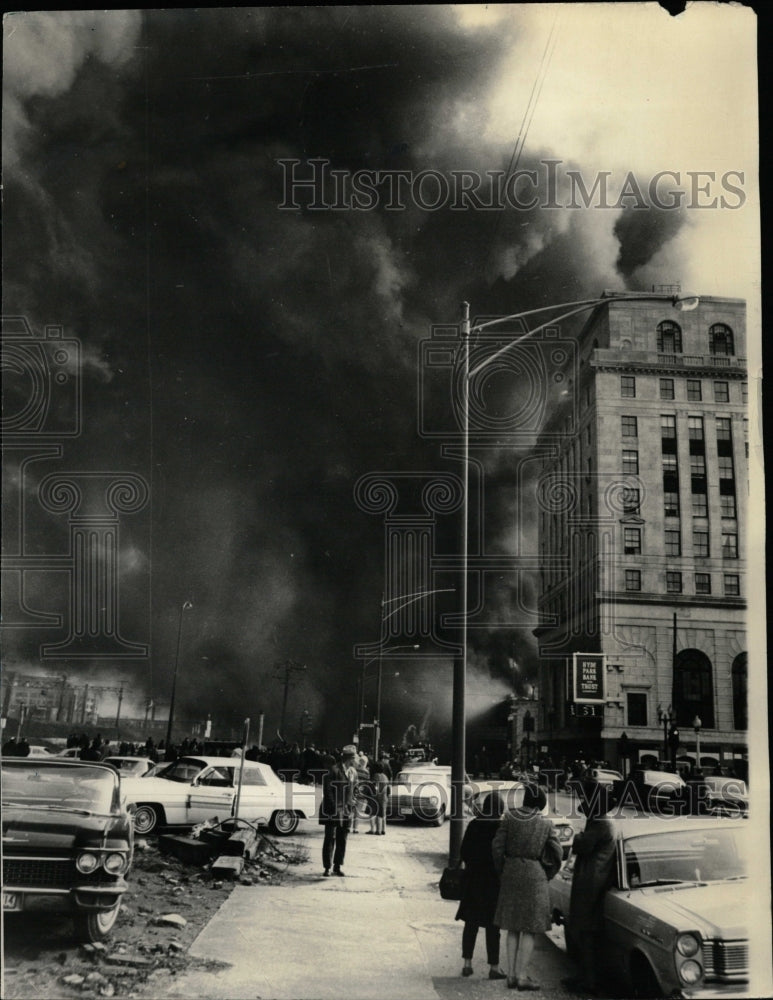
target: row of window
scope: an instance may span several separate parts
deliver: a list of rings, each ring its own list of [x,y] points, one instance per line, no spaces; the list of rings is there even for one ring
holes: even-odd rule
[[[709,329],[708,349],[710,355],[732,356],[735,352],[734,337],[732,329],[724,323],[715,323]],[[677,354],[682,354],[682,331],[678,324],[672,321],[662,321],[657,328],[657,349],[658,353]]]
[[[687,401],[699,402],[703,400],[702,379],[685,379]],[[728,381],[714,380],[713,385],[713,400],[717,403],[726,403],[730,401],[729,385]],[[636,376],[622,375],[620,379],[620,393],[622,398],[636,398]],[[659,392],[661,400],[675,400],[675,378],[659,378]],[[742,401],[745,405],[748,401],[748,386],[746,382],[742,382]]]
[[[712,591],[712,576],[708,573],[695,573],[693,579],[695,595],[710,595]],[[735,597],[740,596],[740,576],[736,574],[723,574],[723,595]],[[641,579],[641,569],[625,569],[625,590],[629,592],[640,592],[642,588]],[[679,571],[666,571],[666,593],[683,593],[683,574]]]
[[[629,555],[642,555],[642,529],[637,527],[624,526],[623,533],[624,554]],[[721,551],[723,559],[738,559],[738,534],[736,529],[723,528],[721,535]],[[708,558],[710,554],[709,545],[709,530],[701,528],[692,530],[692,556],[698,558]],[[665,534],[666,555],[681,556],[681,543],[679,530],[666,529]]]

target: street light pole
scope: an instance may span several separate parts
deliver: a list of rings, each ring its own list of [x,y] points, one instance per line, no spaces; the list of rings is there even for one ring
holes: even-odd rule
[[[460,654],[454,660],[452,723],[452,809],[450,827],[449,864],[456,867],[459,863],[464,820],[463,791],[465,777],[467,637],[469,482],[470,420],[470,381],[492,362],[521,342],[544,329],[601,305],[615,302],[652,301],[662,297],[655,293],[621,293],[584,300],[554,304],[495,318],[471,328],[469,302],[462,303],[461,338],[460,348],[462,401],[461,416],[463,445],[462,458],[463,499],[461,533],[462,550],[460,592]],[[555,313],[558,309],[565,311],[525,331],[470,369],[470,340],[471,334],[505,322],[520,320],[546,312]],[[673,308],[683,311],[692,311],[700,304],[697,296],[669,295]]]
[[[184,612],[193,607],[192,603],[187,599],[180,607],[177,642],[171,694],[166,739],[166,744],[167,751],[171,744],[176,689],[179,661],[183,619]]]
[[[702,721],[697,714],[693,720],[693,726],[696,738],[696,775],[700,775],[702,771],[701,764],[700,733],[702,726]]]

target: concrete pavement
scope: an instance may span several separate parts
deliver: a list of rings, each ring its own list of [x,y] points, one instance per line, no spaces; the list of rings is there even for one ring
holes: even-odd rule
[[[309,860],[288,869],[281,885],[238,886],[191,946],[191,957],[228,964],[225,968],[188,971],[167,985],[158,982],[159,996],[243,1000],[342,1000],[456,1000],[509,995],[503,981],[488,981],[483,932],[479,934],[472,977],[461,979],[461,923],[454,920],[457,904],[440,899],[437,885],[447,854],[448,824],[441,830],[393,822],[384,838],[361,833],[349,838],[345,878],[323,877],[320,863],[322,830],[308,823],[293,840],[310,850]],[[563,996],[560,979],[572,971],[565,954],[546,937],[539,939],[531,974],[544,985],[542,995]]]

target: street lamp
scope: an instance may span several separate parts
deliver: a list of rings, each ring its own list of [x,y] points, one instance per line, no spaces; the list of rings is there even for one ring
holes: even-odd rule
[[[696,775],[701,775],[701,762],[700,739],[700,733],[702,726],[702,721],[699,716],[696,715],[693,720],[693,726],[696,738]]]
[[[472,379],[503,354],[545,328],[605,304],[613,302],[651,301],[661,299],[657,293],[621,293],[604,295],[591,299],[554,304],[499,317],[471,327],[469,303],[463,302],[462,309],[461,338],[461,386],[462,392],[461,427],[463,439],[462,456],[462,480],[463,502],[461,531],[462,549],[462,562],[460,592],[460,655],[454,663],[452,722],[452,806],[450,824],[449,865],[458,865],[464,829],[464,806],[462,790],[465,778],[467,638],[469,507],[470,397],[470,384]],[[552,317],[516,337],[470,369],[470,336],[491,327],[548,312]],[[672,307],[680,311],[692,311],[700,304],[697,296],[671,295],[670,299]],[[551,314],[559,310],[565,310],[557,316]]]
[[[182,629],[183,617],[185,611],[191,609],[193,606],[189,600],[185,600],[180,608],[177,642],[172,686],[166,738],[166,747],[169,748],[171,744],[172,729],[175,703],[176,684],[177,680]]]

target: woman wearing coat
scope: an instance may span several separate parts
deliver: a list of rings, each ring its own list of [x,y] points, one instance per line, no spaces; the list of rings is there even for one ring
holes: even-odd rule
[[[526,785],[522,807],[504,813],[492,843],[492,852],[495,868],[500,874],[500,887],[494,921],[501,928],[507,931],[508,987],[523,990],[538,990],[540,985],[527,975],[537,933],[549,930],[551,926],[548,881],[559,870],[562,859],[562,849],[552,823],[540,814],[546,803],[544,792],[537,786]]]
[[[499,891],[499,878],[493,864],[492,843],[504,806],[499,792],[493,791],[485,798],[476,817],[468,824],[460,849],[460,856],[465,866],[465,877],[462,897],[455,919],[464,921],[462,944],[463,965],[462,976],[472,976],[472,958],[479,928],[485,928],[487,957],[490,968],[489,979],[496,980],[505,979],[505,974],[499,969],[500,932],[493,919]]]

